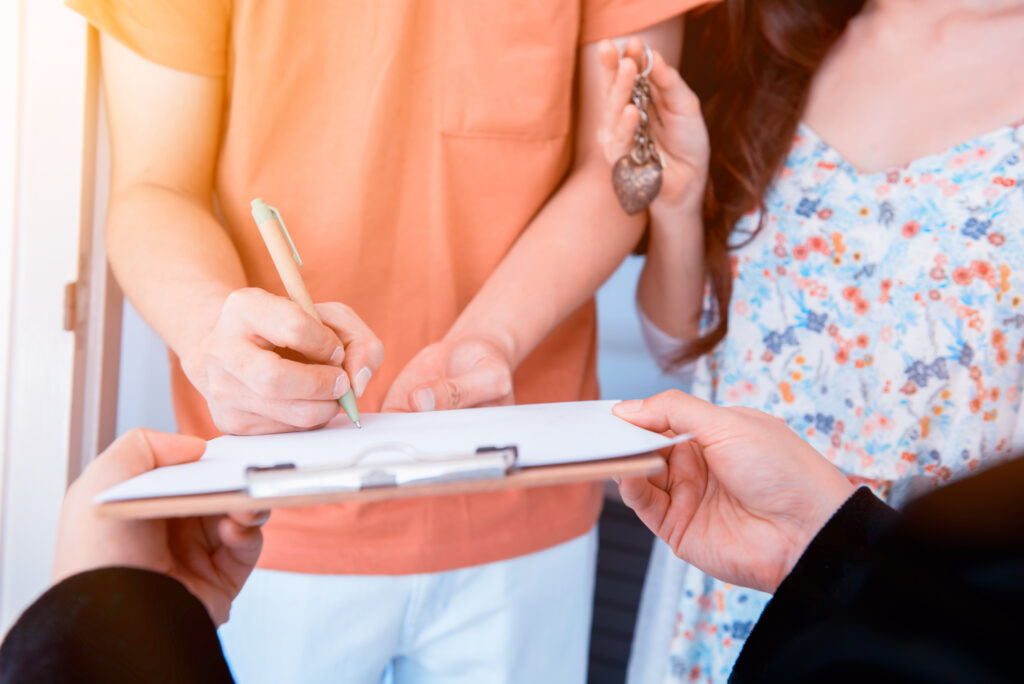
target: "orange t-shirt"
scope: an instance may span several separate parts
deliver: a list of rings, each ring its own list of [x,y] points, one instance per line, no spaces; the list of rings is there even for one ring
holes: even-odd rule
[[[260,196],[280,209],[305,263],[303,274],[315,301],[340,301],[352,306],[384,342],[388,356],[359,402],[362,411],[377,411],[390,384],[414,354],[444,334],[564,177],[571,163],[575,66],[578,45],[636,31],[686,10],[695,0],[348,0],[341,2],[266,0],[67,0],[87,20],[148,59],[179,70],[227,78],[227,93],[215,191],[225,226],[241,256],[250,285],[285,294],[250,215],[249,200]],[[599,485],[574,485],[505,492],[275,511],[266,528],[261,567],[309,573],[396,574],[437,571],[504,559],[540,550],[583,534],[595,523],[602,499]],[[520,366],[515,376],[515,396],[522,404],[597,398],[595,313],[592,301],[570,316]],[[180,431],[209,438],[217,434],[203,400],[172,358],[174,403]]]

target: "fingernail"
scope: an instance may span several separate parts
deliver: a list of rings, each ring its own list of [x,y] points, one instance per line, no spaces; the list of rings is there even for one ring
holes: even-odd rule
[[[344,347],[340,345],[336,347],[329,360],[330,365],[336,365],[340,364],[344,357]]]
[[[363,367],[357,374],[354,380],[354,391],[357,398],[362,397],[367,384],[372,376],[372,370],[368,367]]]
[[[337,377],[334,389],[334,397],[339,398],[344,395],[350,386],[347,378],[345,374],[341,373]]]
[[[432,389],[429,388],[425,389],[419,390],[412,395],[418,411],[433,411],[435,408],[435,397]]]
[[[614,408],[617,413],[624,413],[626,414],[638,412],[642,406],[642,400],[627,400],[616,405]]]

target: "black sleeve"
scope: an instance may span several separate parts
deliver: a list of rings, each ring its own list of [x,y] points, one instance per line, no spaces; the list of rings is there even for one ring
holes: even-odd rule
[[[1018,460],[939,490],[910,505],[901,517],[863,488],[847,501],[810,545],[764,611],[734,668],[730,682],[937,682],[960,683],[1020,681],[1019,643],[1024,605],[1024,460]]]
[[[131,568],[106,568],[76,575],[53,587],[26,610],[9,633],[0,650],[0,683],[101,682],[109,684],[147,682],[216,683],[233,682],[214,625],[202,603],[177,581],[162,574]]]
[[[791,572],[780,585],[749,636],[733,670],[731,682],[762,681],[765,669],[792,640],[795,635],[812,628],[823,620],[845,609],[851,596],[860,590],[869,569],[872,547],[893,524],[898,514],[864,488],[860,488],[850,497],[812,541]]]

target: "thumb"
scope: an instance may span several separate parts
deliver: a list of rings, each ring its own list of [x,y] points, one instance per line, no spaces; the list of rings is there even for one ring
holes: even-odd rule
[[[148,446],[151,456],[150,469],[193,462],[199,459],[205,451],[206,442],[198,437],[166,433],[150,430],[141,430],[141,436]]]
[[[613,409],[615,415],[637,426],[659,433],[670,431],[678,435],[688,433],[694,435],[698,443],[704,443],[721,425],[730,415],[727,410],[677,390],[670,390],[643,400],[631,400],[616,405]]]
[[[199,438],[159,432],[137,428],[124,434],[109,447],[85,470],[77,482],[78,488],[94,493],[159,467],[181,464],[197,460],[205,450],[205,442]]]
[[[446,378],[415,388],[410,395],[410,405],[414,411],[446,410],[472,407],[501,400],[512,392],[512,380],[510,370],[502,364],[480,364],[467,373],[450,378]]]

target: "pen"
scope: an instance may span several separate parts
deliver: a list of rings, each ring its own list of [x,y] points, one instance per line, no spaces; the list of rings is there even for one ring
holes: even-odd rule
[[[251,201],[252,214],[278,273],[290,298],[318,322],[322,323],[299,271],[302,261],[277,209],[258,198]],[[354,394],[351,387],[338,401],[345,413],[357,427],[362,428]]]

